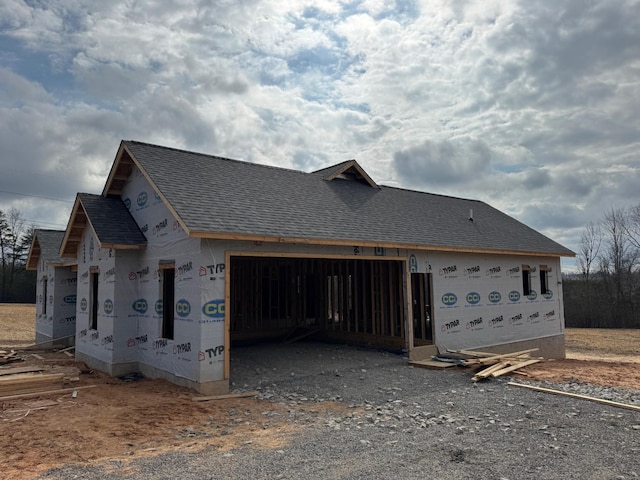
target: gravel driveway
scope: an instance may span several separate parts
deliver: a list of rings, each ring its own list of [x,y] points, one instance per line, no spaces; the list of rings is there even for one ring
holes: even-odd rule
[[[504,378],[473,385],[469,369],[428,370],[408,367],[405,356],[338,345],[300,343],[286,346],[258,346],[234,349],[232,353],[232,390],[259,390],[265,405],[264,416],[270,416],[270,401],[288,405],[288,420],[301,428],[288,444],[278,449],[256,449],[249,443],[225,454],[211,448],[195,454],[176,452],[133,461],[119,472],[118,465],[85,467],[70,466],[48,472],[42,478],[68,479],[75,478],[90,479],[123,478],[196,480],[215,479],[494,479],[629,479],[640,477],[640,412],[508,386]],[[640,391],[606,390],[575,384],[557,386],[629,403],[640,402]],[[317,412],[302,411],[301,406],[326,401],[337,402],[337,407]]]

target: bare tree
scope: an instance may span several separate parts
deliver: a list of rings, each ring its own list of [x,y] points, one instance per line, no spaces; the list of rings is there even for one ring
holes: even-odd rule
[[[8,213],[7,220],[11,234],[9,247],[10,251],[9,256],[9,276],[8,287],[11,292],[12,290],[17,266],[20,265],[25,253],[23,247],[22,238],[26,230],[26,223],[20,211],[14,208],[11,208]]]
[[[629,241],[636,249],[640,249],[640,204],[629,208],[627,215],[627,220],[628,220],[624,226],[624,231]]]
[[[600,225],[589,222],[581,236],[580,247],[577,257],[578,266],[585,281],[589,281],[592,268],[598,257],[602,241],[602,231]]]
[[[10,230],[7,222],[5,213],[0,210],[0,281],[1,279],[0,288],[0,301],[4,301],[6,289],[6,281],[7,261],[8,245],[10,241]]]
[[[613,209],[605,213],[602,222],[602,226],[606,247],[600,256],[600,266],[609,294],[609,300],[614,323],[618,326],[631,325],[634,321],[633,303],[632,299],[634,287],[634,270],[638,263],[640,252],[630,240],[628,235],[629,213],[625,208]]]

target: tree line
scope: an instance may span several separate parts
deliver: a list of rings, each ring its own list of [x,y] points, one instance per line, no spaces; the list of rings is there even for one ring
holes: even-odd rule
[[[613,209],[606,212],[598,222],[590,222],[585,228],[582,234],[577,255],[577,265],[580,272],[576,275],[566,275],[563,281],[565,322],[567,327],[626,328],[640,328],[640,204],[633,207]]]
[[[5,212],[0,209],[0,303],[35,303],[36,271],[26,271],[26,263],[29,251],[34,235],[35,227],[27,225],[20,212],[13,208]]]

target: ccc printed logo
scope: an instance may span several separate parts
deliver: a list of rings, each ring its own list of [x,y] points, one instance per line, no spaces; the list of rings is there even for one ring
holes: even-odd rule
[[[184,299],[180,299],[176,304],[176,313],[181,317],[186,317],[190,314],[191,310],[191,308],[190,303],[186,300]]]
[[[125,198],[123,202],[124,202],[125,207],[129,210],[131,209],[131,200],[129,198]]]
[[[163,303],[160,299],[155,302],[155,311],[158,315],[162,315],[163,311]]]
[[[87,307],[88,307],[88,303],[86,298],[82,298],[80,303],[80,307],[82,311],[86,311]]]
[[[103,305],[104,311],[105,313],[110,314],[112,313],[114,309],[114,305],[112,300],[108,299],[106,300],[105,300]]]
[[[447,306],[452,306],[453,304],[454,306],[457,301],[457,296],[453,293],[445,293],[442,297],[442,303]]]
[[[533,290],[532,289],[529,295],[527,295],[528,300],[532,301],[536,300],[537,296],[537,292]]]
[[[143,191],[138,194],[136,201],[138,206],[141,207],[145,206],[147,202],[148,198],[147,193]]]
[[[546,300],[551,300],[553,296],[553,293],[550,291],[548,291],[544,293],[543,296]]]
[[[63,302],[66,304],[76,304],[76,295],[68,295],[63,298]]]
[[[496,291],[492,291],[488,296],[488,300],[492,303],[495,303],[493,304],[500,302],[501,298],[501,294],[500,293]]]
[[[410,273],[417,273],[418,271],[418,265],[417,258],[412,253],[409,258],[409,267]]]
[[[141,298],[141,299],[136,300],[132,305],[133,310],[139,313],[146,313],[148,306],[147,302],[145,299]]]
[[[468,304],[474,305],[479,303],[481,298],[479,294],[476,292],[471,292],[466,295],[466,300]]]
[[[206,303],[202,308],[203,314],[209,317],[214,318],[219,318],[224,317],[225,313],[225,305],[223,300],[213,300]]]
[[[509,292],[509,300],[512,302],[516,302],[520,300],[520,294],[518,291],[512,290],[514,291]]]

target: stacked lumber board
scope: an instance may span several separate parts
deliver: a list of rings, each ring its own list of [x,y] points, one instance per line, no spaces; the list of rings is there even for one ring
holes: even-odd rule
[[[460,363],[465,366],[474,367],[479,369],[472,378],[472,381],[476,382],[490,377],[494,378],[517,370],[523,367],[542,361],[543,357],[531,357],[531,354],[539,349],[535,348],[521,351],[502,354],[463,350],[453,352],[467,357]]]
[[[24,360],[19,356],[18,356],[14,349],[9,352],[2,350],[0,350],[0,365],[21,361]]]
[[[62,388],[64,375],[60,373],[56,374],[24,373],[17,373],[12,375],[0,376],[0,397],[45,392]]]
[[[41,372],[45,369],[43,367],[35,366],[25,366],[23,367],[4,367],[0,368],[0,376],[4,376],[22,373]]]
[[[433,369],[443,369],[453,367],[457,365],[457,363],[451,362],[447,362],[433,358],[435,359],[413,360],[409,360],[409,365],[416,367],[422,368]]]

